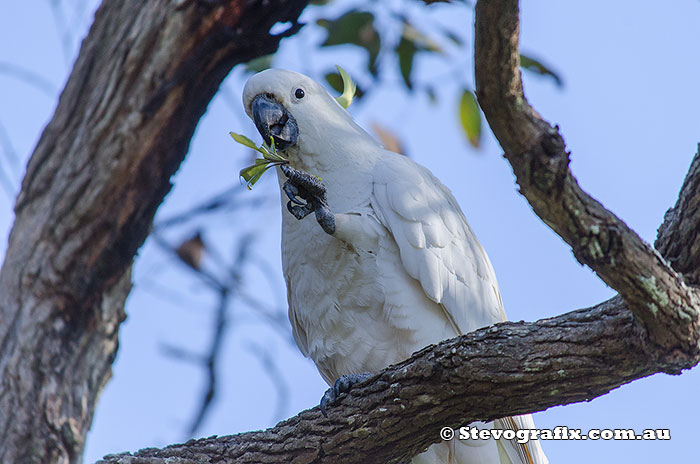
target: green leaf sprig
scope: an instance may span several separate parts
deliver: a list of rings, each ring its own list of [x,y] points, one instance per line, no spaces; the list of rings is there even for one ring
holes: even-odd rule
[[[289,161],[277,153],[275,147],[273,138],[271,136],[269,147],[265,144],[258,146],[250,139],[243,135],[231,131],[230,134],[236,142],[252,149],[262,154],[262,158],[256,158],[254,164],[242,169],[239,174],[246,182],[246,186],[250,190],[266,171],[273,167],[289,163]]]

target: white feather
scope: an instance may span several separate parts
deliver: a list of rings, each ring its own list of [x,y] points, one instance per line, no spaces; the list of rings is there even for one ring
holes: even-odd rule
[[[312,214],[299,222],[285,210],[286,197],[282,197],[283,232],[282,239],[283,267],[288,288],[289,315],[295,339],[302,352],[313,359],[324,379],[331,385],[341,374],[375,372],[404,359],[425,346],[505,319],[495,274],[486,254],[469,227],[456,201],[448,189],[426,169],[407,158],[385,150],[352,119],[319,84],[305,76],[290,71],[267,70],[250,78],[243,92],[244,107],[250,116],[252,98],[261,93],[272,94],[295,117],[299,130],[298,144],[284,152],[293,167],[321,177],[328,191],[329,204],[336,217],[336,231],[333,237],[322,231]],[[452,441],[434,445],[414,459],[413,463],[527,463],[522,456],[532,454],[537,464],[547,463],[538,443],[530,445],[526,454],[510,441]],[[483,428],[531,426],[529,415],[478,425]],[[292,96],[296,88],[303,88],[306,96],[300,101]],[[286,179],[278,172],[281,185]]]

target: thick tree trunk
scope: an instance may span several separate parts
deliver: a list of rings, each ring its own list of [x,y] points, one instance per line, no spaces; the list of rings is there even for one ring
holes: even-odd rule
[[[124,319],[124,302],[130,288],[130,269],[134,255],[148,233],[154,213],[171,186],[169,180],[185,157],[195,126],[224,78],[235,64],[275,51],[281,38],[298,31],[297,19],[306,1],[230,1],[224,2],[111,0],[100,7],[58,105],[31,158],[15,209],[16,216],[0,278],[0,463],[79,463],[98,395],[108,379],[116,350],[120,322]],[[283,35],[272,36],[267,32],[277,22],[289,21],[295,26]]]

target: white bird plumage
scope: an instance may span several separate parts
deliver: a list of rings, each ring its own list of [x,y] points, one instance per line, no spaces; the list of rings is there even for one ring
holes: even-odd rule
[[[321,85],[301,74],[273,68],[252,76],[244,87],[243,100],[247,114],[252,117],[252,100],[260,94],[271,96],[293,116],[298,127],[298,141],[283,152],[293,167],[320,177],[327,188],[328,204],[335,217],[334,235],[325,233],[312,216],[299,221],[283,208],[282,261],[288,292],[289,314],[295,340],[303,354],[312,358],[325,381],[331,386],[340,375],[375,372],[402,360],[426,346],[506,319],[493,267],[450,191],[426,169],[406,157],[387,151],[361,128]],[[525,446],[505,440],[498,441],[455,440],[434,445],[414,459],[413,464],[426,463],[547,463],[537,440]],[[476,424],[481,428],[535,428],[530,415]],[[298,99],[296,89],[303,89],[303,98]],[[281,185],[286,179],[278,172]]]

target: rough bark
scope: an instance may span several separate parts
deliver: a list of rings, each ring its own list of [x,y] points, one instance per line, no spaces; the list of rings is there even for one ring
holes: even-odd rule
[[[676,205],[667,211],[662,225],[659,229],[655,247],[677,271],[683,273],[687,283],[700,286],[700,194],[700,144],[693,160],[680,192]]]
[[[532,323],[502,323],[427,348],[355,388],[324,419],[318,407],[304,412],[265,431],[196,440],[162,449],[147,449],[136,453],[107,456],[103,462],[112,464],[201,463],[330,463],[403,462],[439,440],[439,431],[443,426],[457,427],[476,420],[487,420],[544,409],[551,406],[592,399],[632,380],[662,371],[676,373],[687,366],[687,359],[680,360],[651,344],[643,327],[633,317],[620,298],[616,297],[595,307]]]
[[[700,362],[699,302],[696,288],[700,247],[696,246],[700,216],[697,212],[700,153],[695,157],[675,207],[669,211],[656,244],[670,264],[604,207],[580,189],[568,167],[569,159],[561,136],[529,106],[523,94],[518,65],[518,2],[514,0],[481,0],[476,7],[476,62],[477,94],[489,122],[515,172],[521,190],[541,218],[570,244],[578,260],[592,267],[604,281],[620,292],[619,296],[591,308],[532,323],[503,323],[427,348],[401,364],[393,366],[354,389],[325,419],[315,407],[266,431],[193,441],[186,444],[107,457],[105,463],[219,462],[270,462],[329,463],[402,462],[439,440],[439,428],[545,409],[550,406],[592,399],[620,385],[657,372],[676,374]]]
[[[16,216],[0,278],[0,463],[78,463],[98,395],[108,379],[116,351],[119,323],[124,319],[123,304],[130,288],[130,269],[133,257],[149,231],[154,213],[171,186],[170,179],[185,156],[195,127],[223,78],[235,64],[275,51],[281,38],[298,31],[297,19],[306,1],[247,1],[205,2],[154,0],[113,0],[101,5],[56,109],[31,158],[15,208]],[[290,21],[295,25],[284,35],[272,36],[267,31],[277,22]]]
[[[580,188],[569,168],[569,155],[558,129],[540,117],[527,101],[523,93],[519,67],[518,34],[518,0],[496,0],[489,2],[479,2],[476,7],[475,72],[478,99],[490,126],[505,152],[505,156],[513,168],[521,193],[527,198],[536,214],[571,246],[577,259],[592,268],[604,282],[619,292],[635,315],[644,323],[654,341],[667,350],[677,349],[692,355],[699,353],[700,321],[697,310],[700,306],[700,298],[697,290],[686,285],[682,277],[650,245],[646,243],[620,219]]]
[[[121,0],[102,6],[54,116],[33,156],[16,209],[17,218],[0,281],[3,303],[0,318],[0,410],[15,414],[0,423],[0,462],[77,462],[98,392],[108,377],[128,282],[128,272],[133,254],[145,237],[155,209],[170,186],[169,178],[185,154],[194,126],[230,66],[278,43],[266,33],[273,22],[296,18],[303,2],[227,2],[204,11],[190,1],[178,2],[180,9],[164,1],[140,2]],[[568,158],[560,135],[533,111],[523,96],[518,69],[516,0],[481,0],[477,7],[477,92],[492,129],[498,137],[534,210],[570,243],[576,255],[622,295],[597,306],[533,323],[503,323],[426,349],[359,386],[332,408],[326,420],[315,407],[266,431],[197,441],[106,458],[107,463],[296,462],[401,462],[439,439],[439,428],[544,409],[550,406],[591,399],[627,382],[658,372],[677,373],[698,363],[698,307],[696,290],[683,282],[697,283],[699,251],[694,230],[698,230],[698,159],[697,155],[676,205],[668,214],[656,245],[675,267],[675,271],[620,221],[581,190],[568,169]]]

